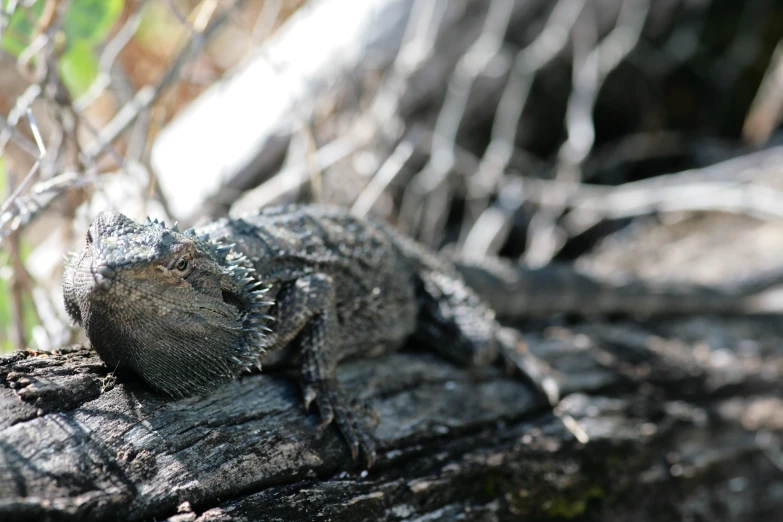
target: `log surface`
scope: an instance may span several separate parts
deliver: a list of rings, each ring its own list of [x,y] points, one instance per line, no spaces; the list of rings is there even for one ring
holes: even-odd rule
[[[518,381],[493,368],[466,371],[418,350],[340,365],[340,378],[356,397],[372,401],[381,415],[376,434],[381,449],[377,465],[365,474],[355,468],[335,428],[319,429],[317,415],[304,413],[296,381],[285,373],[251,374],[204,397],[176,401],[164,399],[128,375],[112,375],[92,351],[79,347],[52,355],[21,352],[0,359],[0,519],[5,520],[358,520],[497,520],[537,519],[668,520],[678,519],[767,520],[783,508],[783,476],[778,449],[783,423],[781,391],[783,325],[773,317],[675,319],[645,323],[629,322],[551,326],[524,325],[529,347],[554,367],[566,397],[555,413],[546,408]],[[588,443],[579,442],[575,435],[590,437]]]

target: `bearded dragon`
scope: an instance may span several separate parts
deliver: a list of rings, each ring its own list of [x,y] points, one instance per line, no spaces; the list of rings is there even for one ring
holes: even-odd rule
[[[267,209],[238,219],[226,218],[182,232],[157,221],[136,222],[117,212],[100,212],[88,230],[84,249],[69,258],[63,281],[65,306],[72,319],[83,327],[94,349],[110,368],[124,368],[136,373],[154,389],[176,398],[205,393],[251,369],[293,365],[298,367],[305,408],[315,403],[324,426],[335,422],[355,460],[362,454],[369,468],[377,457],[368,416],[345,392],[336,377],[337,364],[341,359],[374,356],[402,347],[411,339],[460,365],[473,366],[504,362],[528,382],[545,404],[557,402],[557,387],[546,366],[527,351],[511,329],[500,327],[489,301],[510,314],[529,313],[540,303],[543,312],[590,307],[592,301],[600,312],[624,311],[635,302],[646,312],[684,310],[695,303],[701,310],[726,311],[741,306],[735,294],[694,292],[681,288],[669,293],[656,293],[634,285],[607,289],[582,276],[544,269],[527,274],[507,265],[485,268],[461,267],[396,231],[384,221],[354,217],[344,209],[320,206],[291,206]]]

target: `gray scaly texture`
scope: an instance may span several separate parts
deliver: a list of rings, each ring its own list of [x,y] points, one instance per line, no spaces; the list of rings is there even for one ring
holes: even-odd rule
[[[457,266],[379,221],[355,218],[343,209],[314,206],[291,206],[267,209],[240,219],[224,219],[182,233],[155,220],[139,224],[119,213],[101,212],[89,229],[85,249],[71,257],[64,278],[65,303],[70,316],[84,327],[93,347],[110,368],[126,368],[138,374],[152,387],[176,398],[204,393],[254,367],[299,366],[305,407],[315,402],[325,425],[334,421],[349,445],[355,460],[362,452],[369,467],[375,458],[374,442],[368,431],[366,410],[355,406],[336,380],[336,364],[344,358],[369,357],[399,348],[410,338],[461,365],[486,365],[500,360],[528,382],[544,404],[557,402],[558,389],[546,365],[527,352],[516,331],[498,326],[494,310],[507,317],[556,312],[605,313],[689,313],[745,311],[749,295],[782,282],[780,271],[747,284],[723,289],[681,286],[671,289],[651,288],[638,282],[616,285],[602,284],[560,265],[533,271],[497,260],[478,266]]]
[[[154,220],[139,224],[119,213],[101,212],[89,229],[84,249],[70,258],[63,282],[66,307],[71,317],[83,326],[93,347],[110,368],[130,369],[154,388],[175,397],[204,393],[254,367],[298,364],[306,409],[314,401],[325,425],[335,421],[355,459],[362,453],[369,467],[375,459],[375,447],[363,408],[356,407],[336,380],[336,364],[343,358],[377,355],[398,348],[411,337],[459,364],[482,365],[502,360],[519,371],[539,395],[551,403],[556,400],[556,387],[544,369],[514,336],[500,328],[491,309],[467,286],[452,264],[379,221],[359,219],[336,207],[294,206],[266,210],[240,219],[223,219],[200,228],[180,232]]]

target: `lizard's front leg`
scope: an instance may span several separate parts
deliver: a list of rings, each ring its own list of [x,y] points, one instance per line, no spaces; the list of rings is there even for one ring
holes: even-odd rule
[[[313,274],[298,279],[290,286],[282,290],[278,300],[279,322],[270,339],[278,346],[294,342],[300,352],[302,387],[306,411],[313,402],[317,405],[324,427],[334,421],[351,449],[352,458],[356,460],[361,449],[369,468],[375,461],[375,444],[373,438],[367,433],[364,420],[354,409],[349,398],[336,378],[337,353],[335,345],[339,327],[335,305],[336,296],[333,279],[326,274]]]

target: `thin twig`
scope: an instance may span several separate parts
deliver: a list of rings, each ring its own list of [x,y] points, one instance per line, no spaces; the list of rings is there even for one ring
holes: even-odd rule
[[[181,69],[194,56],[201,50],[210,38],[230,17],[231,13],[245,3],[246,0],[236,0],[220,13],[198,38],[192,38],[172,62],[164,76],[155,87],[147,86],[141,88],[130,102],[126,104],[102,130],[101,134],[94,145],[85,151],[85,155],[88,160],[94,161],[134,122],[141,112],[147,110],[178,77]]]
[[[364,216],[368,214],[386,189],[395,180],[415,151],[415,146],[408,140],[403,140],[378,170],[365,188],[357,198],[350,211],[357,216]]]

